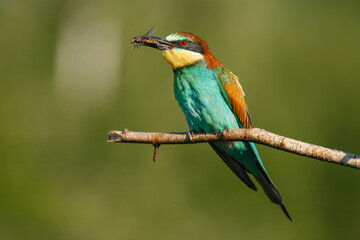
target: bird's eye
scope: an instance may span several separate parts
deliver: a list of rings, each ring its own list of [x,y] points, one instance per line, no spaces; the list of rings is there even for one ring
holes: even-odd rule
[[[187,41],[183,40],[182,42],[181,40],[181,45],[184,46],[188,45],[187,44]]]

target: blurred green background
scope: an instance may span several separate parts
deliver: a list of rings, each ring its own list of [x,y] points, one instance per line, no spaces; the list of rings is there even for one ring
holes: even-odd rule
[[[360,220],[360,170],[334,165],[259,146],[259,150],[265,165],[284,198],[287,208],[294,220],[290,223],[279,209],[267,199],[262,191],[253,192],[237,179],[207,144],[167,146],[160,146],[157,164],[152,162],[152,146],[135,144],[106,144],[108,130],[127,128],[138,131],[187,131],[185,119],[173,96],[173,74],[171,68],[162,58],[160,52],[147,47],[134,51],[130,43],[132,36],[145,33],[152,26],[157,26],[156,36],[164,37],[173,32],[182,31],[193,32],[207,41],[214,55],[238,76],[245,91],[254,126],[300,140],[359,154],[360,117],[360,1],[238,1],[234,0],[214,1],[164,1],[67,0],[39,1],[0,0],[0,239],[280,239],[357,239]]]

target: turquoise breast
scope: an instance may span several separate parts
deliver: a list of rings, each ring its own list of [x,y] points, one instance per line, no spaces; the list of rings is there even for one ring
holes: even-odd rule
[[[207,133],[224,131],[226,129],[239,128],[238,121],[222,96],[220,88],[215,77],[215,73],[213,70],[206,67],[205,62],[177,70],[174,74],[174,88],[175,96],[186,117],[189,128],[199,132],[202,131]]]

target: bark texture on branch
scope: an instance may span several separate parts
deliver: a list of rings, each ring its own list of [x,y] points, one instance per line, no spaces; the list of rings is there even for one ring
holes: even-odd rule
[[[220,134],[214,134],[194,133],[190,134],[186,132],[167,133],[149,132],[134,132],[126,129],[122,131],[115,131],[113,130],[109,132],[109,138],[108,142],[146,143],[151,144],[157,147],[162,144],[188,144],[201,143],[215,141],[246,141],[253,142],[300,155],[346,166],[360,169],[360,156],[355,154],[348,153],[315,145],[292,139],[272,133],[263,129],[255,128],[248,129],[234,129],[225,131]]]

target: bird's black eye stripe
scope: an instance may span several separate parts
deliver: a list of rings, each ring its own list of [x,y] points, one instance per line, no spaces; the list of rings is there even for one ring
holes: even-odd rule
[[[178,40],[180,41],[175,41],[171,43],[175,46],[175,47],[184,49],[195,52],[202,53],[204,52],[202,45],[199,43],[194,42],[190,41],[187,41],[187,43],[184,47],[181,43],[185,40]]]

